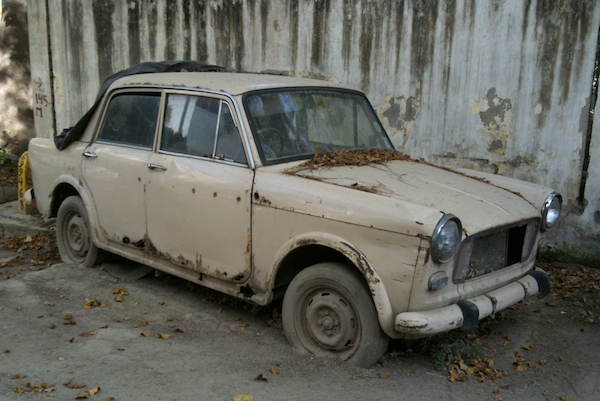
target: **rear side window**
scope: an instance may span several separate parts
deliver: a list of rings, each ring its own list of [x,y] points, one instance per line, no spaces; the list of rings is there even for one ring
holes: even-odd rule
[[[160,105],[160,94],[121,94],[112,98],[101,130],[97,141],[124,145],[152,149],[155,135]]]
[[[164,151],[197,156],[214,158],[242,163],[246,163],[246,158],[240,137],[227,103],[218,99],[196,96],[169,94],[167,98],[165,117],[160,149]]]

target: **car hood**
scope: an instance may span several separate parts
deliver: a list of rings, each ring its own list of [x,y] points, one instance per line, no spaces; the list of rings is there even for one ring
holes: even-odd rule
[[[368,225],[368,216],[365,221],[361,214],[371,215],[371,225],[379,220],[380,228],[397,230],[382,220],[411,220],[412,226],[420,224],[428,236],[432,229],[443,214],[453,214],[460,218],[467,233],[473,233],[517,221],[539,217],[539,209],[518,193],[492,184],[486,180],[443,168],[413,161],[394,160],[383,164],[373,164],[361,166],[346,166],[324,167],[312,170],[299,170],[290,165],[273,172],[281,177],[270,177],[276,182],[286,177],[294,177],[294,185],[301,188],[296,196],[300,201],[304,197],[311,198],[309,207],[295,201],[294,210],[303,209],[311,214],[324,215],[330,213],[330,218]],[[272,192],[270,201],[277,203],[277,207],[285,207]],[[302,184],[295,180],[299,178],[309,181]],[[318,199],[319,207],[312,205]],[[352,213],[343,212],[350,209]]]

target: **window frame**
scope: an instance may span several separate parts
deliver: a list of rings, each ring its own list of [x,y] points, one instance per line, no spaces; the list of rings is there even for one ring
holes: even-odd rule
[[[95,131],[90,144],[96,143],[106,145],[117,146],[153,152],[156,146],[156,141],[159,132],[159,128],[162,123],[162,118],[164,106],[164,96],[161,90],[145,88],[140,88],[135,90],[116,89],[112,91],[106,100],[103,105],[102,113],[95,128]],[[151,147],[146,147],[108,141],[100,139],[99,136],[105,124],[109,108],[114,98],[123,95],[142,95],[145,94],[150,94],[160,98],[159,106],[154,135]]]
[[[151,93],[160,95],[161,99],[153,146],[150,151],[153,153],[184,157],[216,162],[236,166],[245,167],[255,170],[256,164],[251,149],[248,133],[242,119],[242,114],[234,96],[226,93],[204,89],[196,88],[190,88],[182,89],[176,86],[155,84],[134,84],[130,85],[123,85],[113,88],[103,102],[102,106],[102,112],[97,122],[90,144],[98,143],[115,146],[119,146],[143,150],[150,150],[146,148],[104,141],[98,141],[99,135],[104,123],[109,106],[114,96],[122,94]],[[169,151],[164,151],[160,150],[166,107],[167,94],[176,94],[190,96],[200,96],[214,98],[226,103],[229,109],[240,139],[243,150],[246,156],[246,163],[242,163],[219,159],[214,157],[214,146],[212,158]]]
[[[305,155],[297,155],[278,158],[275,160],[268,161],[262,148],[255,124],[249,113],[249,109],[248,98],[255,95],[272,93],[318,91],[327,92],[345,93],[364,98],[373,111],[373,115],[376,121],[382,129],[384,136],[388,143],[391,149],[395,149],[394,145],[379,118],[367,96],[362,92],[356,90],[333,87],[325,86],[300,86],[296,87],[283,87],[264,89],[245,92],[242,97],[242,103],[246,113],[246,117],[255,141],[255,145],[263,166],[282,164],[294,161],[311,159]]]
[[[214,161],[237,166],[250,167],[254,164],[250,162],[251,157],[247,143],[245,132],[242,125],[234,102],[228,97],[224,97],[212,92],[181,90],[166,88],[163,91],[163,108],[161,112],[160,128],[158,134],[156,144],[156,153],[197,159],[201,160]],[[198,97],[202,97],[219,100],[219,106],[217,119],[215,140],[213,144],[212,157],[208,157],[173,151],[161,150],[160,146],[164,129],[164,121],[166,110],[167,97],[171,94]],[[229,160],[225,160],[215,157],[215,154],[219,138],[219,132],[221,116],[221,111],[224,103],[227,105],[237,130],[238,136],[247,161],[246,163],[237,162]]]

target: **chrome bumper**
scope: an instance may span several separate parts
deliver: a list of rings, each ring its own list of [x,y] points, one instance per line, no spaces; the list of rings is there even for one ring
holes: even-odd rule
[[[395,328],[397,332],[411,336],[427,336],[452,330],[461,327],[465,330],[474,330],[478,325],[478,321],[510,306],[530,296],[538,294],[538,298],[544,298],[550,291],[550,282],[548,276],[543,270],[538,269],[511,283],[485,294],[472,298],[460,301],[456,304],[428,311],[418,312],[404,312],[397,315],[395,319]]]

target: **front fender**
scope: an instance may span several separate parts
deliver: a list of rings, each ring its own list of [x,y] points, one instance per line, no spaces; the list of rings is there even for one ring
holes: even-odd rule
[[[273,288],[275,278],[283,260],[290,252],[301,247],[309,245],[318,245],[330,248],[344,255],[360,272],[364,278],[370,290],[377,312],[380,325],[384,332],[391,337],[397,337],[394,327],[394,318],[391,304],[387,292],[379,275],[373,268],[365,256],[359,249],[343,238],[328,233],[320,232],[307,232],[294,237],[286,241],[277,251],[272,260],[271,270],[274,273],[269,277],[268,287]]]

